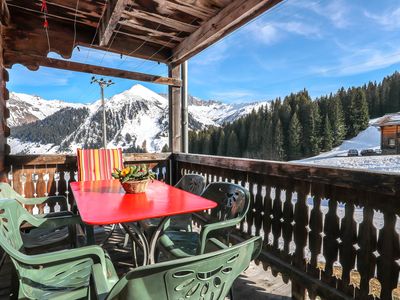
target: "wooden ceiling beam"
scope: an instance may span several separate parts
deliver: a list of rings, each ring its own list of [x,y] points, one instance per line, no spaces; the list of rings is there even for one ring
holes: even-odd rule
[[[0,7],[0,21],[3,26],[5,26],[9,25],[10,17],[10,15],[9,10],[7,5],[6,0],[1,0]]]
[[[75,18],[73,16],[69,17],[62,16],[51,13],[47,13],[47,17],[50,19],[52,18],[61,20],[73,23],[75,22]],[[94,27],[98,26],[96,22],[91,20],[79,20],[77,17],[76,23],[78,23],[84,25],[88,25]],[[32,13],[38,15],[40,19],[41,18],[43,17],[43,13],[39,10],[41,9],[36,10],[32,8],[25,7],[22,9],[26,12]],[[9,6],[14,9],[20,9],[20,7],[10,3]]]
[[[126,6],[134,0],[110,0],[106,5],[105,11],[103,16],[100,21],[99,32],[99,45],[104,46],[108,45],[110,41],[114,31],[124,11]]]
[[[176,44],[176,42],[171,41],[167,41],[161,40],[151,36],[147,35],[132,34],[132,33],[121,31],[117,31],[114,33],[124,35],[135,38],[135,39],[139,39],[146,42],[155,44],[169,48],[171,48],[175,46]]]
[[[163,6],[164,4],[166,9],[171,10],[176,10],[195,17],[197,19],[206,20],[211,16],[209,15],[213,15],[217,12],[216,11],[208,9],[198,7],[191,5],[189,1],[184,2],[180,1],[167,1],[163,2]]]
[[[181,86],[181,80],[179,79],[160,76],[136,72],[105,67],[81,63],[70,61],[44,57],[37,55],[27,55],[12,51],[6,51],[4,55],[5,67],[10,68],[15,64],[19,63],[31,70],[37,70],[40,66],[86,73],[108,76],[153,83],[174,86]]]
[[[279,3],[283,0],[234,0],[217,14],[199,27],[199,28],[173,49],[173,54],[170,63],[173,65],[177,65],[190,58],[224,37],[233,31]]]
[[[99,21],[100,15],[95,11],[90,10],[82,5],[82,2],[76,11],[76,4],[74,4],[73,7],[63,4],[65,3],[59,3],[53,0],[46,0],[47,7],[49,13],[56,14],[62,12],[63,15],[67,16],[74,21],[75,17],[75,13],[77,13],[78,19],[90,19],[95,25],[97,28],[97,22]],[[42,0],[33,0],[28,2],[24,0],[14,0],[8,4],[11,6],[14,6],[20,9],[33,10],[41,14],[43,14],[41,11]]]
[[[149,28],[142,25],[133,20],[125,20],[118,22],[121,24],[128,27],[146,32],[155,36],[168,38],[179,42],[183,41],[183,38],[177,37],[174,33],[170,32],[161,31]]]
[[[132,19],[130,18],[145,20],[143,21],[148,21],[163,25],[179,31],[191,33],[195,31],[199,27],[194,25],[190,24],[161,15],[153,13],[138,10],[136,9],[130,11],[125,11],[122,16],[127,19]]]

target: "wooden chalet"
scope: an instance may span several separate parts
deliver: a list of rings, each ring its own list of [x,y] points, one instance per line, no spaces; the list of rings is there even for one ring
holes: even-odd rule
[[[395,114],[391,114],[385,115],[377,125],[380,127],[381,133],[381,148],[383,154],[400,154],[400,114],[399,113]]]
[[[6,104],[9,97],[6,85],[10,79],[6,69],[19,63],[34,71],[41,66],[138,80],[167,85],[169,101],[169,136],[171,153],[136,155],[125,153],[126,163],[150,163],[159,165],[163,179],[173,184],[184,174],[192,172],[203,174],[209,182],[222,180],[235,182],[247,186],[252,195],[251,207],[245,220],[231,237],[235,242],[256,234],[263,237],[263,250],[257,262],[276,277],[280,273],[285,283],[291,282],[291,299],[317,298],[326,299],[399,299],[400,245],[400,175],[389,174],[360,170],[323,167],[300,164],[189,154],[187,150],[187,60],[241,26],[277,5],[282,0],[45,0],[1,0],[0,13],[1,30],[0,75],[0,171],[7,173],[7,179],[17,191],[26,195],[63,194],[70,198],[69,182],[75,181],[76,157],[63,155],[11,155],[7,141],[10,131],[7,122],[9,111]],[[167,77],[70,61],[71,53],[77,45],[163,63],[168,66],[169,73]],[[8,289],[7,274],[0,273],[0,294]],[[50,51],[60,54],[64,59],[47,58]],[[197,215],[197,221],[201,223],[204,215]],[[44,173],[51,175],[46,181],[42,178]]]

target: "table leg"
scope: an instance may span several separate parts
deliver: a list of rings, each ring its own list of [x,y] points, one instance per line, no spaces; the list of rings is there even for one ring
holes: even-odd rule
[[[86,224],[85,225],[85,229],[87,241],[88,246],[89,245],[95,245],[95,241],[94,228],[93,226]]]
[[[148,242],[142,230],[140,229],[135,225],[131,223],[131,227],[123,223],[121,223],[121,225],[132,240],[133,243],[137,243],[142,248],[143,254],[143,265],[147,265],[148,264],[149,256],[149,247]],[[132,254],[135,258],[136,254],[135,252],[134,245],[132,245]]]
[[[117,225],[115,224],[114,223],[111,227],[110,231],[109,232],[104,239],[99,245],[102,247],[105,245],[112,235],[115,230]]]
[[[155,253],[157,242],[158,239],[166,223],[169,221],[170,217],[163,217],[159,225],[153,235],[151,239],[150,246],[150,251],[149,255],[150,259],[150,264],[155,264]]]

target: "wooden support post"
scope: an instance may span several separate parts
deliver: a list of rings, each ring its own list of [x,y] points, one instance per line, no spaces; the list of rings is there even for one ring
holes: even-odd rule
[[[182,152],[187,153],[189,152],[188,145],[189,145],[188,136],[188,79],[188,75],[187,77],[188,71],[188,64],[186,60],[182,65],[181,71],[182,87],[181,89],[182,93],[182,114],[181,118],[182,122],[181,121],[182,139]]]
[[[10,130],[7,124],[7,119],[9,116],[9,112],[6,106],[6,102],[9,98],[9,93],[6,87],[6,81],[8,81],[8,71],[4,68],[3,55],[4,51],[3,50],[3,38],[1,33],[0,42],[0,171],[4,171],[5,161],[5,156],[9,153],[9,148],[7,144],[7,138],[10,134]],[[4,10],[1,11],[1,18],[5,17],[4,16]],[[0,34],[3,30],[3,25],[0,25]],[[2,3],[2,8],[4,8],[4,0]]]
[[[169,144],[170,152],[182,152],[181,129],[181,88],[177,87],[169,86],[168,90],[169,108]],[[169,67],[169,77],[174,78],[180,78],[180,69],[181,69],[180,65],[175,67]]]
[[[169,146],[170,152],[174,153],[182,151],[181,113],[181,88],[177,87],[169,86],[168,89],[169,111]],[[180,76],[181,66],[179,65],[173,67],[169,66],[169,77],[174,78],[179,78]],[[175,184],[177,176],[176,171],[175,173],[176,168],[173,160],[170,160],[170,178],[171,184]]]

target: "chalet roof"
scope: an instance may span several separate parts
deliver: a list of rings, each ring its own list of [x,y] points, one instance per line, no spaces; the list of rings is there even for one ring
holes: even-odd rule
[[[388,114],[379,119],[379,120],[376,124],[381,127],[386,126],[400,125],[400,113],[394,113],[392,114]]]
[[[70,58],[75,45],[80,45],[174,65],[178,65],[252,19],[271,8],[282,0],[46,0],[47,9],[48,37],[44,25],[44,14],[41,10],[44,0],[2,0],[2,23],[8,22],[8,26],[3,28],[4,66],[9,67],[16,63],[20,63],[33,70],[37,69],[50,50],[59,54],[64,58]],[[4,14],[8,6],[9,18]]]

